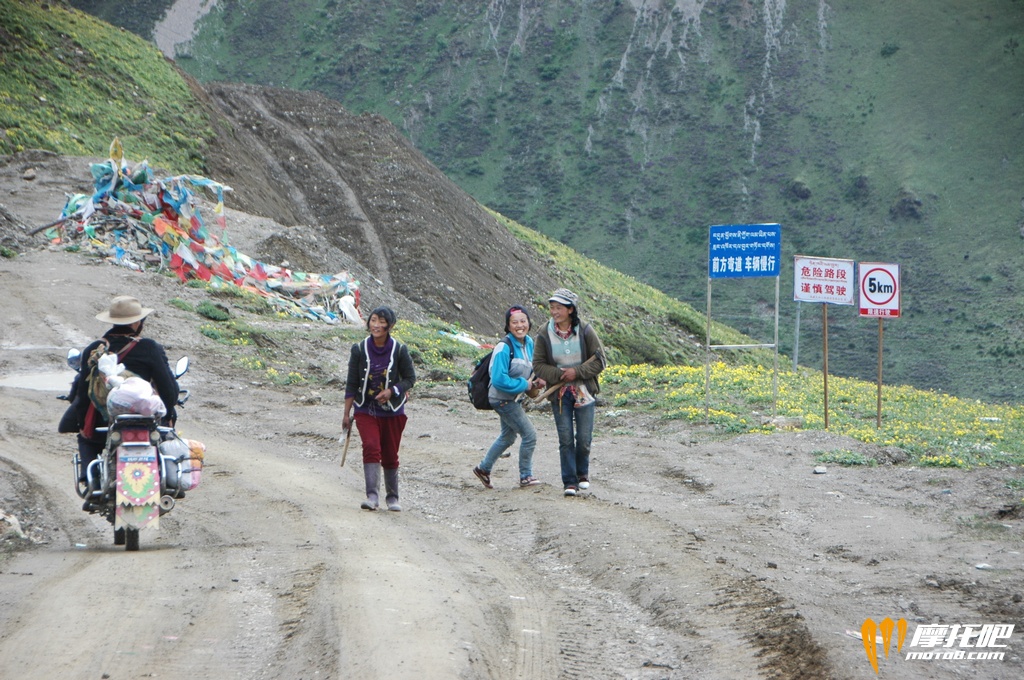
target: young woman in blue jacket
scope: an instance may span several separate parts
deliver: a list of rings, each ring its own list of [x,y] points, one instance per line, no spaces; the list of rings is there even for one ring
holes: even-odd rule
[[[528,335],[532,325],[527,310],[522,305],[514,305],[506,311],[504,329],[506,336],[493,350],[490,366],[491,383],[488,395],[490,404],[500,417],[500,433],[479,464],[473,471],[487,489],[492,488],[490,474],[497,459],[514,444],[517,434],[521,439],[519,454],[519,483],[521,487],[533,486],[541,483],[533,476],[532,461],[537,439],[536,431],[525,412],[521,402],[527,392],[544,387],[544,381],[533,377],[533,354],[534,340]]]

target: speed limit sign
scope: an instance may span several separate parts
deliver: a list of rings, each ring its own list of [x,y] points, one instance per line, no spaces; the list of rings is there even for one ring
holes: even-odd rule
[[[898,264],[867,263],[859,263],[859,314],[863,317],[877,317],[892,318],[900,316],[900,268]]]

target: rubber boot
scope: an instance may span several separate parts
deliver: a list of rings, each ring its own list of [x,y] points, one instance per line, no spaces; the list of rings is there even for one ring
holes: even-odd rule
[[[381,467],[381,463],[372,463],[370,464],[364,464],[364,473],[366,493],[366,500],[362,502],[361,508],[368,510],[376,510],[379,504],[379,484]]]
[[[384,469],[384,473],[386,494],[386,503],[389,510],[394,511],[401,511],[401,507],[399,504],[399,497],[398,468],[393,469]]]

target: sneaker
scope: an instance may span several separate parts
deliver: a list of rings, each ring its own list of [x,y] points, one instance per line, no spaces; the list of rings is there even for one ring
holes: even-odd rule
[[[487,489],[494,489],[490,481],[490,474],[484,471],[478,467],[474,467],[473,472],[483,484]]]
[[[527,476],[520,479],[520,487],[526,487],[538,485],[541,483],[539,480],[531,476]]]
[[[574,486],[567,486],[564,490],[564,496],[577,496],[577,488]]]
[[[499,455],[502,458],[507,458],[511,457],[511,450],[508,450]]]
[[[581,476],[578,478],[579,482],[578,485],[579,489],[584,490],[589,489],[590,485],[589,480],[587,476]]]

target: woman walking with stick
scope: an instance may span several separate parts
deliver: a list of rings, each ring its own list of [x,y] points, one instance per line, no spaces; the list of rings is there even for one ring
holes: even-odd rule
[[[407,418],[403,410],[408,394],[416,379],[412,360],[406,346],[391,337],[390,332],[397,320],[395,312],[387,307],[378,307],[371,312],[367,322],[369,337],[351,347],[345,393],[343,430],[349,431],[352,425],[351,411],[355,407],[355,421],[362,443],[366,499],[361,505],[363,509],[376,510],[379,503],[379,482],[382,469],[385,483],[386,503],[389,510],[400,511],[398,478],[399,462],[398,452]]]

